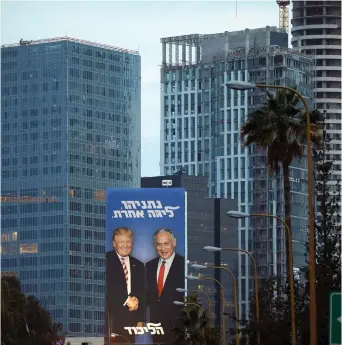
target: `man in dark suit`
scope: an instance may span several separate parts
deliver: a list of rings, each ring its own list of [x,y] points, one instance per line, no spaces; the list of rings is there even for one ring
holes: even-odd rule
[[[106,335],[112,343],[123,342],[119,337],[110,337],[111,332],[124,336],[134,343],[134,335],[130,335],[128,331],[123,327],[134,327],[141,326],[145,318],[145,307],[144,303],[145,287],[145,271],[143,263],[130,255],[132,250],[133,242],[133,235],[131,230],[127,228],[119,228],[113,231],[112,241],[114,250],[106,254]]]
[[[175,301],[183,299],[183,295],[176,291],[177,288],[184,288],[185,276],[184,278],[185,268],[185,258],[175,252],[176,244],[176,239],[172,231],[168,229],[162,228],[157,231],[154,236],[154,241],[158,257],[146,263],[147,291],[147,303],[150,308],[150,322],[155,323],[160,323],[163,328],[165,335],[156,335],[152,338],[154,343],[163,344],[171,344],[175,338],[171,331],[173,327],[180,326],[178,320],[182,308],[172,303]]]

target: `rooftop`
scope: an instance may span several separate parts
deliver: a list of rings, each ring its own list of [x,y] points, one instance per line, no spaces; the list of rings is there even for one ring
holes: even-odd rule
[[[51,38],[38,40],[25,40],[21,39],[18,43],[8,44],[2,45],[1,48],[6,48],[22,46],[27,46],[52,43],[60,42],[65,41],[82,44],[91,46],[110,50],[115,51],[137,55],[139,55],[139,51],[125,49],[114,46],[83,40],[66,36],[62,37]]]
[[[245,34],[247,30],[251,33],[265,32],[268,29],[273,32],[277,32],[286,33],[284,29],[273,26],[271,27],[267,26],[262,28],[250,29],[246,28],[245,30],[233,31],[232,32],[226,31],[221,33],[209,34],[193,34],[162,38],[160,39],[161,43],[180,43],[193,44],[198,43],[203,40],[209,39],[226,36],[237,36]]]

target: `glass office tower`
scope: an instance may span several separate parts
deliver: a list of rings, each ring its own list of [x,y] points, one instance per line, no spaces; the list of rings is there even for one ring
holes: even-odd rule
[[[240,138],[240,129],[250,112],[261,107],[266,101],[265,90],[235,91],[227,88],[226,84],[230,81],[240,81],[264,84],[296,86],[303,95],[312,98],[312,58],[298,52],[287,49],[288,35],[284,30],[273,27],[256,29],[203,35],[199,34],[162,38],[161,97],[161,160],[160,169],[161,175],[170,175],[182,169],[189,175],[204,175],[208,177],[208,193],[210,197],[235,199],[238,206],[238,211],[250,213],[270,213],[284,218],[283,177],[281,173],[276,176],[268,173],[266,152],[253,147],[247,148],[242,145]],[[238,223],[238,247],[252,252],[257,260],[260,280],[271,276],[286,277],[286,256],[284,231],[280,224],[261,217],[252,219],[241,219]],[[305,265],[305,244],[307,237],[307,173],[306,158],[292,163],[291,170],[292,225],[293,237],[294,264],[297,268]],[[238,260],[239,282],[238,280],[239,312],[240,318],[248,318],[250,305],[249,298],[254,289],[251,263],[246,255],[239,255]]]
[[[18,44],[3,46],[1,50],[2,59],[1,72],[2,91],[1,118],[2,140],[2,183],[1,187],[2,237],[1,249],[2,257],[2,274],[17,275],[21,280],[23,292],[33,294],[43,301],[55,319],[61,322],[69,336],[92,335],[102,335],[104,327],[104,290],[105,260],[104,247],[105,225],[105,189],[111,187],[140,187],[140,57],[137,52],[75,39],[64,37],[39,41],[22,41]]]

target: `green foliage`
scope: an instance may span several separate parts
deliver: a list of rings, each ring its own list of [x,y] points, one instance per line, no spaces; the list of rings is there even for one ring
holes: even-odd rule
[[[287,90],[279,90],[274,97],[270,92],[266,92],[268,98],[265,105],[250,114],[246,122],[241,129],[241,134],[242,140],[245,146],[249,146],[253,144],[263,149],[267,150],[268,164],[272,171],[278,172],[280,167],[290,163],[295,158],[303,156],[306,143],[306,121],[305,112],[298,106],[301,101],[298,96],[291,91]],[[320,144],[322,137],[322,132],[318,124],[322,119],[320,113],[316,110],[311,113],[311,139],[314,144]]]
[[[282,167],[283,179],[284,205],[285,222],[291,232],[291,196],[290,165],[294,159],[301,159],[305,152],[305,148],[307,143],[306,126],[306,112],[298,104],[302,104],[302,100],[291,90],[281,89],[274,96],[270,93],[266,91],[267,97],[267,101],[265,105],[253,112],[249,114],[246,122],[241,128],[241,138],[244,145],[249,146],[254,145],[266,151],[267,159],[267,164],[271,173],[278,173]],[[323,133],[321,124],[323,119],[320,112],[316,110],[310,114],[311,141],[314,147],[318,147],[322,144]],[[289,262],[287,259],[287,266],[289,270]],[[288,243],[288,235],[286,232],[286,238]]]
[[[188,296],[186,301],[189,303],[183,308],[181,316],[181,322],[183,327],[179,328],[176,328],[172,331],[175,333],[176,337],[174,345],[220,345],[221,340],[221,336],[211,325],[211,321],[209,316],[207,312],[203,309],[197,296]]]
[[[24,344],[33,345],[43,345],[47,344],[51,345],[51,341],[55,341],[58,337],[57,333],[61,331],[60,324],[53,324],[49,312],[44,309],[39,301],[33,296],[26,296],[21,292],[20,281],[14,277],[2,277],[1,284],[1,342],[7,345],[20,345]]]
[[[334,291],[341,291],[341,243],[340,208],[339,204],[340,196],[340,182],[331,182],[331,169],[334,163],[327,161],[324,152],[315,153],[315,184],[317,213],[315,217],[316,247],[316,275],[317,339],[318,345],[327,345],[329,341],[328,329],[329,325],[328,317],[329,313],[329,292]],[[257,324],[252,313],[249,321],[240,320],[241,331],[243,335],[243,341],[248,340],[250,345],[257,345],[257,332],[260,332],[261,344],[274,345],[290,345],[291,322],[288,295],[288,285],[281,286],[275,277],[263,282],[259,288],[260,316],[260,324]],[[304,345],[309,345],[310,326],[309,319],[310,302],[309,295],[309,286],[306,279],[304,283],[295,281],[295,302],[296,316],[297,344]],[[307,280],[308,269],[304,268],[302,273]],[[252,298],[250,310],[254,311],[255,302]]]
[[[333,166],[333,162],[326,159],[325,151],[321,151],[314,154],[315,166],[315,185],[317,209],[315,220],[316,246],[316,296],[318,341],[318,345],[326,345],[329,341],[329,293],[332,291],[341,291],[341,218],[339,201],[341,200],[341,181],[331,181],[332,176],[331,171]],[[301,333],[301,338],[304,345],[309,344],[309,308],[307,307],[305,311],[300,316],[300,321],[303,326]],[[307,282],[305,285],[305,293],[303,297],[309,307],[309,285]],[[308,278],[308,268],[303,269],[304,277]]]

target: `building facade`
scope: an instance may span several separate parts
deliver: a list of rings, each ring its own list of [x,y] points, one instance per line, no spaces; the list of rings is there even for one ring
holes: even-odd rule
[[[210,269],[199,271],[191,268],[191,264],[198,264],[212,266],[217,266],[230,267],[237,279],[238,269],[237,264],[239,255],[235,252],[230,252],[226,251],[213,253],[204,251],[203,247],[207,246],[226,247],[237,248],[237,220],[227,217],[226,212],[236,208],[237,204],[234,200],[215,198],[208,198],[207,189],[208,181],[206,176],[190,176],[181,174],[179,175],[148,177],[141,178],[141,186],[147,188],[175,188],[183,187],[187,192],[187,245],[189,266],[188,267],[188,274],[196,276],[200,278],[208,277],[212,277],[221,282],[225,289],[225,307],[226,313],[231,314],[234,312],[234,301],[232,279],[227,272],[217,269],[216,270]],[[221,326],[222,309],[221,287],[213,281],[203,280],[187,280],[187,287],[189,294],[193,294],[197,292],[205,307],[207,306],[206,296],[195,290],[201,290],[209,295],[211,302],[211,314],[218,330]],[[231,319],[227,318],[226,330],[231,327],[234,327]]]
[[[189,175],[204,175],[208,177],[208,195],[212,197],[234,199],[238,204],[238,210],[244,212],[271,213],[283,217],[284,212],[282,184],[282,176],[269,176],[267,167],[265,152],[251,148],[245,148],[241,145],[239,130],[249,113],[265,103],[265,94],[262,90],[246,91],[234,91],[227,88],[225,84],[230,80],[256,82],[278,85],[296,85],[305,96],[311,96],[312,59],[300,53],[287,49],[287,33],[272,26],[260,29],[221,33],[210,35],[189,35],[162,39],[161,97],[161,175],[171,174],[182,168]],[[272,275],[286,276],[285,243],[285,234],[280,225],[263,218],[250,220],[246,218],[238,221],[238,246],[253,252],[257,258],[260,278]],[[293,207],[293,228],[296,246],[294,247],[296,267],[304,264],[304,256],[307,226],[305,206],[306,187],[302,182],[306,180],[306,163],[304,158],[301,162],[294,162],[291,170]],[[245,256],[239,256],[238,264],[239,278],[239,294],[240,316],[247,319],[249,311],[249,292],[253,290],[253,282],[250,275],[249,262]],[[169,53],[167,57],[167,44]]]
[[[2,179],[1,192],[2,230],[1,257],[3,274],[15,274],[20,278],[23,291],[38,297],[51,312],[53,317],[62,323],[64,331],[70,336],[103,335],[104,328],[105,230],[105,189],[111,187],[140,187],[140,56],[136,52],[67,37],[37,41],[26,41],[2,47],[1,85],[2,97],[1,111],[2,147]]]
[[[315,72],[314,79],[314,85],[315,107],[325,114],[325,124],[328,136],[330,141],[327,145],[327,153],[330,160],[334,161],[333,169],[333,176],[335,180],[340,180],[341,170],[341,102],[341,60],[342,56],[341,51],[341,1],[324,1],[320,0],[316,1],[298,1],[293,1],[292,20],[292,44],[294,49],[312,56],[315,62],[314,67]]]

